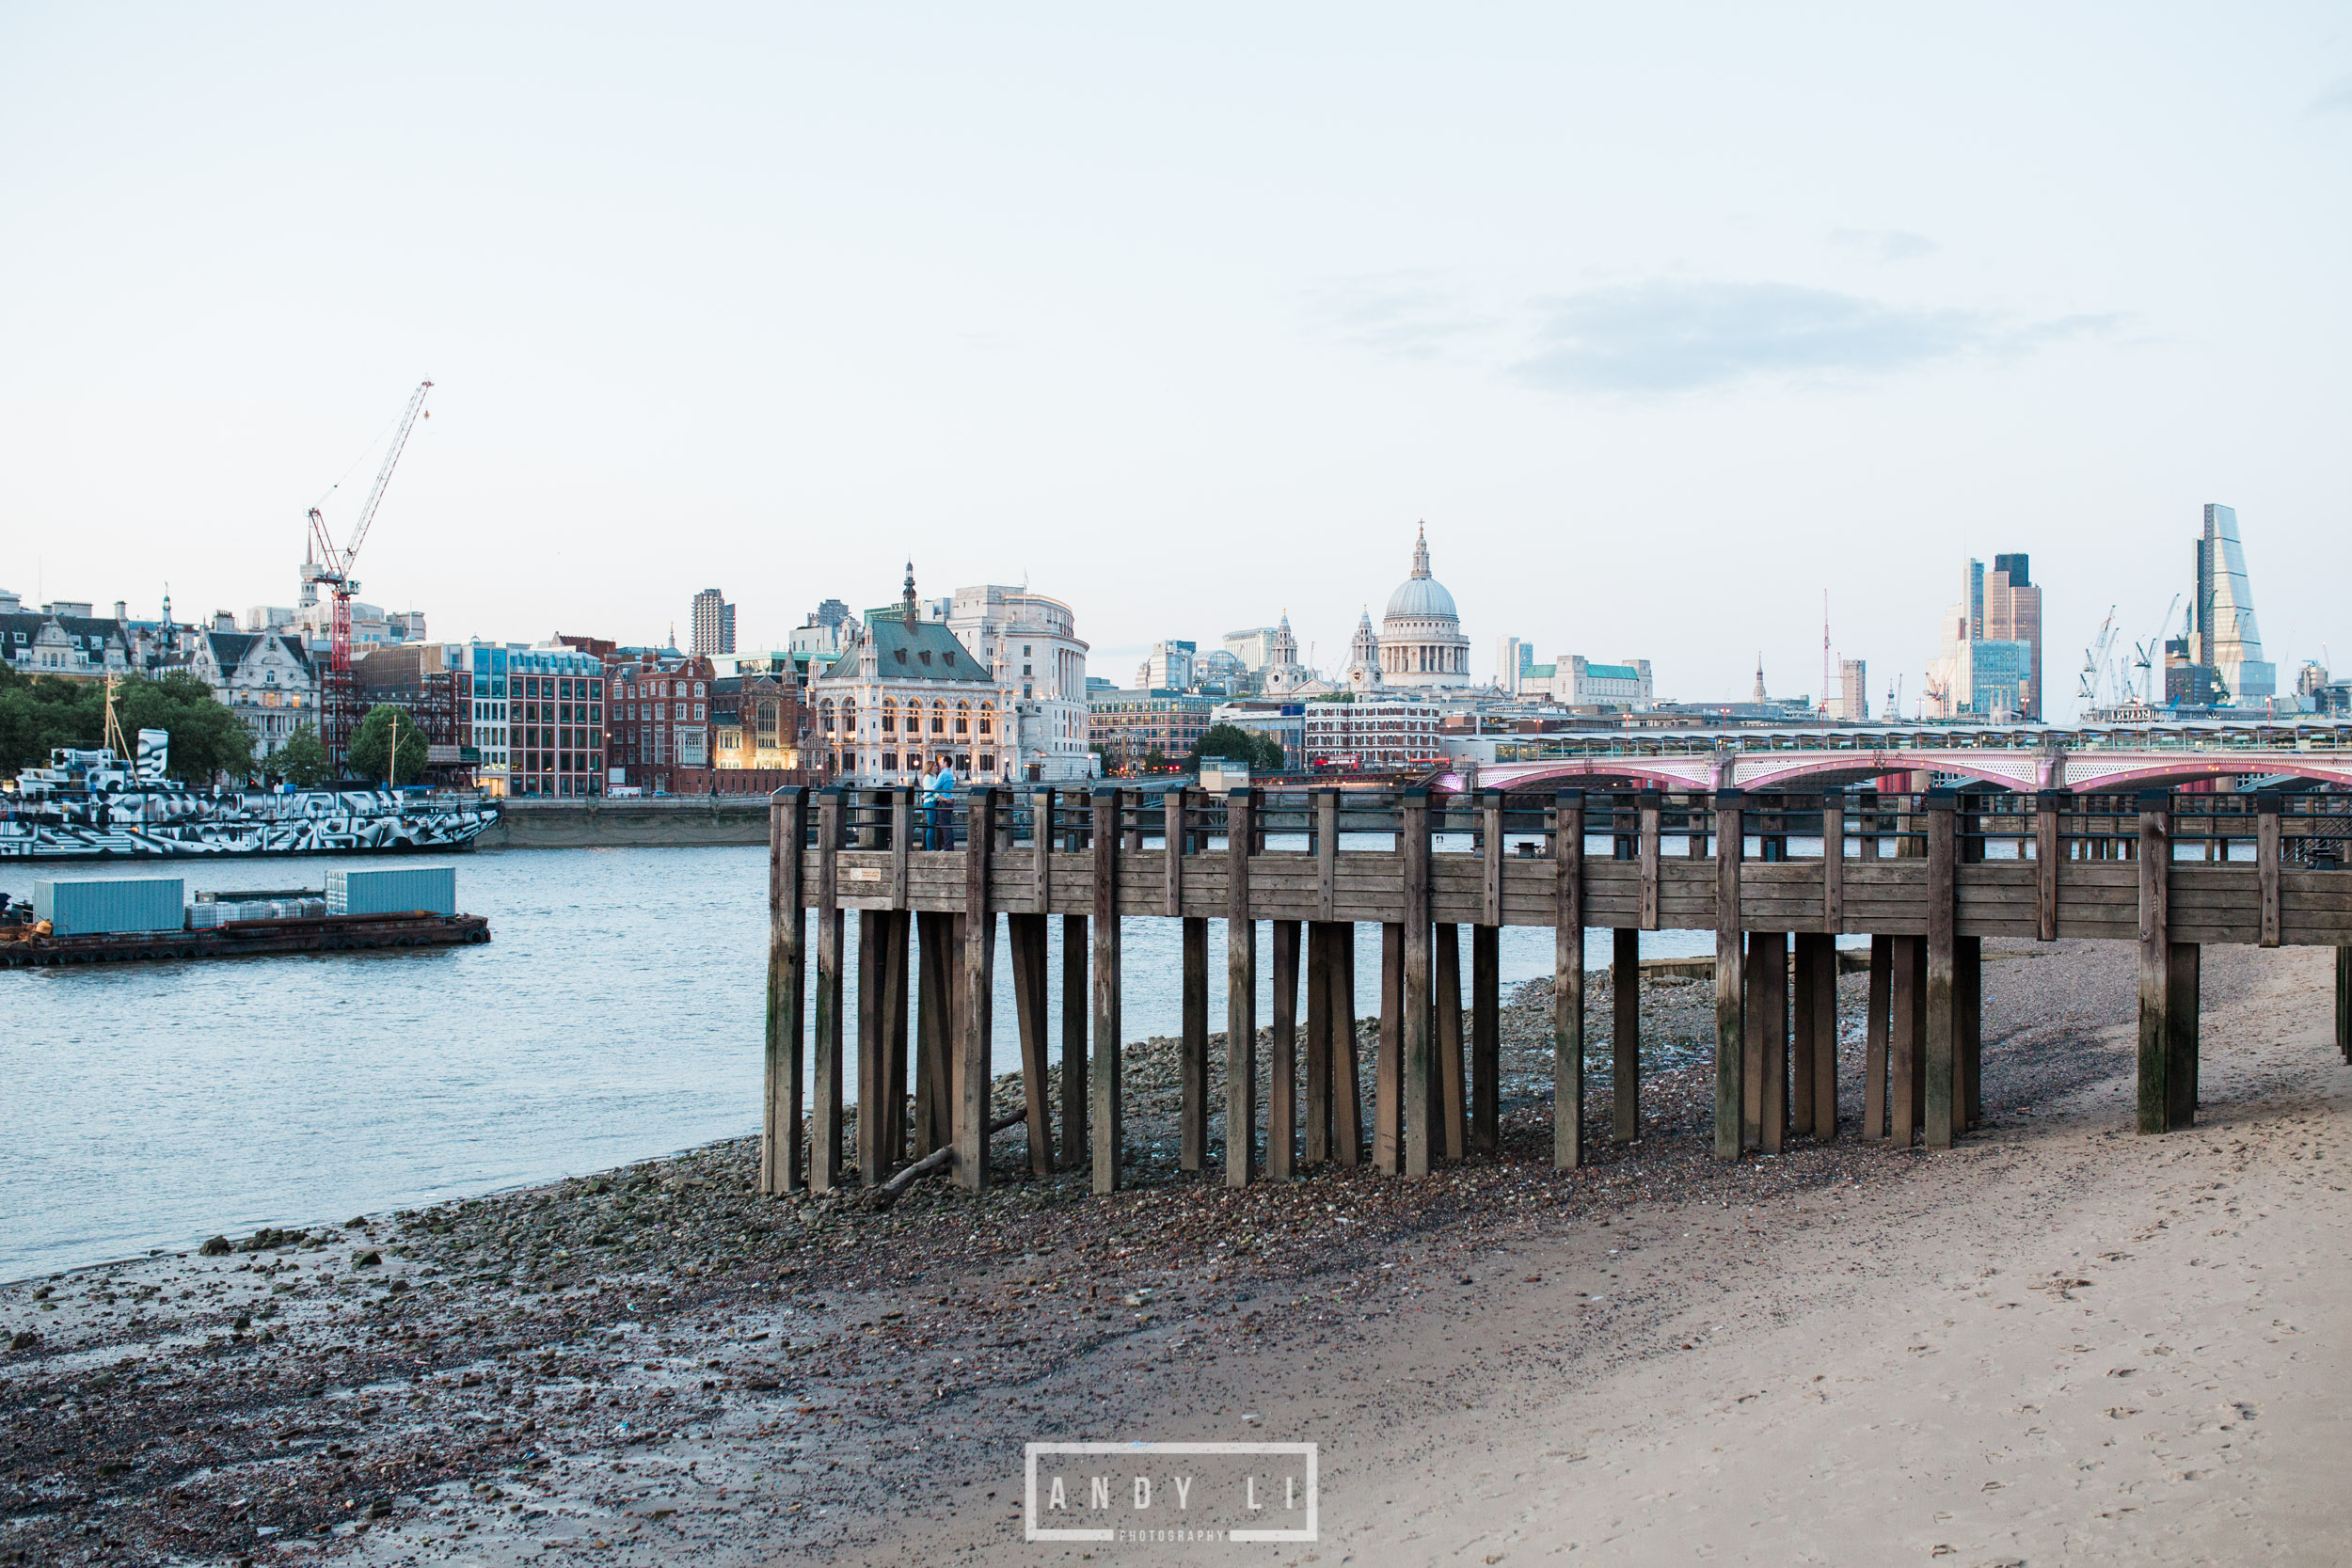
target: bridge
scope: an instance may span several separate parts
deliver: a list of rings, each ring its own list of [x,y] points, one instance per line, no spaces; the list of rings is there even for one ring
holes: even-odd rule
[[[2021,793],[2049,790],[2112,791],[2190,785],[2211,780],[2300,781],[2352,785],[2352,724],[2331,720],[2135,723],[2071,728],[1938,725],[1758,730],[1597,730],[1537,736],[1448,738],[1449,766],[1432,784],[1448,793],[1480,789],[1532,790],[1592,784],[1690,790],[1764,789],[1885,779],[1895,787],[1925,787],[1924,774],[1968,780]]]
[[[952,805],[919,806],[911,789],[789,788],[771,797],[763,1189],[822,1191],[945,1165],[968,1188],[989,1182],[993,979],[1000,916],[1009,929],[1030,1169],[1088,1168],[1098,1193],[1122,1185],[1121,925],[1136,918],[1183,923],[1181,1164],[1241,1184],[1328,1162],[1410,1175],[1498,1148],[1501,927],[1554,928],[1552,1148],[1559,1166],[1585,1159],[1585,929],[1613,929],[1617,975],[1635,975],[1641,930],[1708,930],[1715,936],[1715,1154],[1727,1161],[1842,1132],[1945,1148],[1980,1120],[1982,942],[2087,939],[2136,943],[2140,970],[2137,1130],[2153,1133],[2192,1125],[2197,1111],[2199,979],[2203,944],[2319,945],[2336,949],[2336,1041],[2352,1063],[2352,801],[2333,793],[2019,794],[1487,791],[1449,797],[1427,790],[974,790]],[[1867,934],[1871,972],[1857,1115],[1839,1104],[1837,937]],[[1638,1135],[1639,986],[1614,986],[1613,1141]],[[1365,1127],[1354,984],[1358,923],[1379,926],[1380,1014]],[[1222,1080],[1209,1058],[1208,921],[1228,923]],[[1272,926],[1269,1102],[1258,1105],[1257,921]],[[1058,1029],[1047,981],[1048,920],[1064,921]],[[843,1010],[849,915],[859,920],[854,1019]],[[845,1147],[847,1071],[856,1075],[855,1150]],[[1208,1105],[1220,1094],[1230,1134],[1212,1151]],[[1470,927],[1470,1025],[1463,1010],[1462,927]],[[1047,1086],[1058,1039],[1058,1095]]]

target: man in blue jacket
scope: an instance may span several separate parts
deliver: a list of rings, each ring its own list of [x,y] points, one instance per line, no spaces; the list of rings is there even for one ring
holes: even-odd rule
[[[925,847],[931,849],[945,849],[952,847],[951,816],[958,781],[944,755],[936,772],[926,783],[925,803],[927,830]]]

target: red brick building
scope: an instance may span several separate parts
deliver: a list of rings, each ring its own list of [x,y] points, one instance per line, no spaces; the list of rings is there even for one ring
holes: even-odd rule
[[[678,654],[672,650],[620,650],[608,657],[604,668],[608,692],[606,747],[611,784],[622,784],[654,794],[707,794],[713,788],[712,695],[715,673],[709,657]]]

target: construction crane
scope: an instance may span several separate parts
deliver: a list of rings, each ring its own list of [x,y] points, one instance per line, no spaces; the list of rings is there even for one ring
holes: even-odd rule
[[[2147,641],[2135,644],[2133,669],[2139,673],[2134,684],[2136,689],[2127,692],[2127,697],[2150,707],[2156,705],[2156,699],[2164,693],[2162,671],[2163,667],[2165,632],[2170,624],[2173,611],[2179,608],[2181,595],[2176,593],[2159,623],[2158,628]]]
[[[2078,700],[2093,708],[2104,705],[2105,696],[2104,689],[2108,684],[2109,667],[2115,637],[2115,606],[2111,605],[2094,641],[2086,651],[2086,661],[2081,673],[2078,689]]]
[[[340,776],[356,722],[354,685],[351,664],[351,601],[360,586],[352,570],[396,465],[433,383],[425,379],[415,389],[400,420],[375,480],[358,514],[348,546],[336,546],[319,506],[308,511],[311,547],[317,565],[315,579],[332,594],[330,666],[322,675],[321,737],[332,769]]]

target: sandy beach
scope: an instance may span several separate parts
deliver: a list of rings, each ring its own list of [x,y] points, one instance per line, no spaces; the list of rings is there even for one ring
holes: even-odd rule
[[[1540,985],[1508,1009],[1504,1151],[1413,1184],[1354,1170],[1235,1192],[1151,1163],[1136,1191],[1095,1200],[1073,1177],[1009,1179],[980,1199],[927,1181],[894,1208],[756,1197],[747,1139],[554,1187],[260,1236],[0,1289],[0,1388],[9,1440],[0,1488],[0,1561],[699,1561],[1521,1562],[1525,1560],[2045,1563],[2341,1560],[2352,1507],[2331,1472],[2345,1435],[2348,1069],[2331,1046],[2328,954],[2215,948],[2205,959],[2204,1107],[2196,1130],[2151,1139],[2130,1133],[2133,956],[2117,944],[1989,950],[1985,1130],[1934,1159],[1856,1138],[1851,1076],[1841,1140],[1726,1168],[1707,1156],[1706,987],[1645,987],[1644,1139],[1571,1174],[1549,1170]],[[1319,1453],[1318,1542],[1036,1544],[1022,1537],[1025,1442],[1311,1441]],[[1164,1040],[1136,1051],[1137,1138],[1149,1146],[1170,1057]],[[1846,981],[1848,1033],[1860,1027],[1858,976]],[[1606,1129],[1605,1070],[1590,1110]]]

